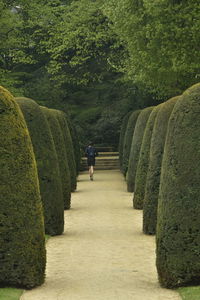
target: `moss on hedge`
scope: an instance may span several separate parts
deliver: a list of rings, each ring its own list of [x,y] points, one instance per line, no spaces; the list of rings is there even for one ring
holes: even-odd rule
[[[124,139],[127,125],[129,118],[132,113],[132,111],[128,113],[127,113],[124,117],[122,121],[122,123],[120,131],[119,146],[118,145],[119,157],[119,162],[121,171],[122,171],[123,159],[124,142]]]
[[[148,119],[144,133],[138,161],[135,179],[135,189],[133,199],[133,207],[136,209],[143,209],[143,205],[145,193],[145,189],[146,179],[148,168],[149,162],[149,158],[151,139],[154,125],[157,114],[159,112],[161,105],[157,105],[152,111]]]
[[[159,278],[161,285],[168,288],[174,288],[180,286],[192,285],[199,284],[200,278],[200,183],[200,124],[199,120],[200,112],[200,84],[196,84],[184,92],[182,96],[177,102],[170,117],[163,158],[159,196],[156,241],[156,251],[157,255],[156,262]]]
[[[127,180],[127,188],[128,192],[133,192],[134,190],[135,181],[135,177],[139,155],[143,137],[144,131],[150,114],[154,107],[149,107],[144,109],[140,112],[140,113],[137,119],[132,140],[130,153],[129,158],[128,169],[126,178]]]
[[[146,182],[144,202],[143,209],[143,232],[146,234],[155,234],[156,230],[157,218],[157,208],[159,189],[160,181],[161,165],[164,148],[165,140],[167,131],[168,121],[175,104],[179,97],[175,97],[162,104],[162,106],[157,115],[152,135],[150,150],[149,163]]]
[[[124,137],[123,151],[122,168],[122,173],[123,173],[125,177],[127,172],[128,166],[129,158],[131,146],[133,135],[135,127],[136,122],[140,112],[142,111],[138,110],[133,112],[132,112],[128,120],[128,121]]]
[[[64,202],[64,208],[66,209],[70,209],[71,203],[71,183],[70,174],[65,146],[62,130],[61,129],[54,110],[45,108],[43,108],[45,111],[46,116],[50,126],[55,146],[58,158],[59,164],[60,173],[62,185],[63,198]]]
[[[63,134],[67,155],[69,168],[70,172],[71,182],[71,192],[75,191],[76,189],[77,184],[76,175],[76,170],[75,155],[72,141],[70,133],[66,119],[66,115],[65,113],[58,110],[54,110],[57,118],[61,127]]]
[[[0,168],[1,172],[0,187],[0,249],[0,286],[10,286],[30,288],[40,285],[44,282],[46,259],[43,210],[42,212],[42,204],[40,196],[38,179],[37,174],[36,163],[28,130],[23,116],[19,108],[12,95],[4,88],[0,86],[0,129],[1,133],[0,138]]]
[[[34,100],[26,98],[15,98],[20,107],[22,111],[26,121],[30,134],[36,159],[38,172],[38,176],[40,185],[40,191],[44,210],[45,230],[46,234],[55,235],[62,234],[64,228],[64,224],[63,213],[57,209],[58,203],[61,203],[63,201],[62,196],[62,190],[59,170],[58,161],[52,136],[50,128],[48,123],[38,104]]]

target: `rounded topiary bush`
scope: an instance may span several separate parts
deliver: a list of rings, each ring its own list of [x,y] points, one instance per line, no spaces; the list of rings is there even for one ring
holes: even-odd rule
[[[156,239],[156,251],[157,255],[156,262],[159,278],[161,285],[168,288],[174,288],[179,286],[199,284],[200,278],[200,181],[200,124],[199,120],[200,110],[200,84],[196,84],[184,92],[182,96],[177,102],[170,117],[169,122],[165,145],[162,166],[160,188],[159,192],[158,213]]]
[[[127,172],[129,159],[130,152],[132,140],[133,135],[135,127],[136,122],[140,112],[142,111],[138,110],[133,112],[132,113],[129,118],[128,121],[124,137],[123,151],[122,168],[122,172],[124,175],[125,176]]]
[[[124,117],[122,121],[122,123],[120,131],[119,146],[118,145],[119,153],[119,162],[121,171],[122,171],[123,159],[123,155],[124,143],[124,139],[127,125],[129,118],[132,113],[132,111],[128,113],[124,116]]]
[[[42,108],[44,111],[50,126],[58,158],[62,186],[64,205],[65,210],[66,209],[70,209],[71,203],[71,183],[70,174],[65,146],[62,130],[61,129],[54,110],[46,108]]]
[[[72,141],[70,133],[66,119],[66,114],[58,110],[54,110],[57,118],[62,130],[65,144],[67,155],[69,168],[70,172],[71,182],[71,192],[75,191],[76,189],[77,182],[76,177],[76,170],[75,155]]]
[[[0,267],[0,286],[12,286],[30,288],[40,285],[44,282],[44,278],[46,259],[43,212],[42,209],[42,204],[40,196],[36,165],[34,154],[28,130],[22,114],[12,95],[4,88],[0,87],[0,128],[1,132],[0,139],[0,168],[1,172],[0,189]]]
[[[135,179],[135,187],[133,199],[133,207],[136,209],[143,209],[143,204],[145,193],[146,176],[147,174],[149,162],[149,158],[151,139],[154,125],[157,114],[158,113],[160,109],[160,105],[158,105],[152,110],[150,115],[146,124],[146,128],[145,129],[141,147],[137,167]]]
[[[179,97],[174,97],[169,100],[161,105],[162,105],[158,113],[156,118],[151,140],[150,153],[149,160],[149,164],[146,181],[144,202],[143,209],[143,232],[146,234],[155,234],[156,230],[157,218],[157,207],[159,190],[160,180],[161,166],[167,129],[169,118],[176,102]]]
[[[54,144],[50,128],[48,123],[38,104],[33,100],[26,98],[16,98],[16,100],[19,105],[21,109],[27,124],[29,130],[32,143],[37,164],[39,182],[40,184],[40,191],[43,205],[45,226],[45,233],[51,235],[55,235],[62,234],[64,227],[63,211],[59,211],[57,207],[63,202],[62,191],[58,161]]]
[[[81,157],[81,153],[79,139],[76,129],[72,122],[70,120],[66,113],[66,119],[70,133],[72,141],[74,152],[74,156],[76,167],[76,174],[78,175],[80,169]]]
[[[150,114],[153,109],[153,107],[149,107],[144,109],[143,109],[138,116],[134,131],[132,140],[130,153],[129,158],[128,169],[126,178],[127,180],[127,188],[128,192],[132,192],[134,191],[135,177],[139,155],[143,137],[144,131]]]

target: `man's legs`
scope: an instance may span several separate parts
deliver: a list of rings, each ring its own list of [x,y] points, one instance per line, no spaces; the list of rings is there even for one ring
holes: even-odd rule
[[[90,165],[89,170],[90,179],[93,180],[93,176],[94,170],[93,166],[91,166]]]

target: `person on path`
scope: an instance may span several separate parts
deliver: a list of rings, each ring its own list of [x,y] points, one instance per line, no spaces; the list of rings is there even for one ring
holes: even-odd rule
[[[93,180],[94,169],[95,163],[95,157],[98,156],[98,153],[94,146],[93,145],[91,141],[85,151],[85,154],[87,158],[87,163],[89,168],[89,172],[90,180]]]

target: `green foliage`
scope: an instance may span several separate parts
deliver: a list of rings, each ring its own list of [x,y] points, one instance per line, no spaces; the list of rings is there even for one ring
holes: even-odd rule
[[[118,145],[119,151],[119,156],[120,168],[122,172],[123,159],[124,153],[123,154],[124,146],[124,140],[126,132],[126,130],[129,118],[132,113],[132,111],[128,113],[127,113],[124,117],[122,121],[121,128],[120,126],[120,131],[119,146]]]
[[[101,109],[98,107],[92,107],[85,109],[81,110],[77,119],[79,122],[83,124],[84,128],[86,127],[84,126],[92,126],[99,118],[101,114]]]
[[[0,201],[0,220],[1,225],[0,246],[0,280],[1,286],[12,286],[30,288],[40,285],[44,282],[44,276],[46,260],[43,212],[40,196],[36,164],[30,137],[25,121],[21,112],[12,95],[4,88],[0,87],[0,112],[1,116],[0,121],[1,134],[0,141],[1,146],[0,151],[1,186]]]
[[[72,140],[69,129],[67,121],[67,115],[64,113],[60,111],[56,110],[54,110],[55,115],[57,118],[63,133],[63,135],[67,157],[69,168],[71,180],[71,192],[75,191],[76,189],[77,184],[76,175],[76,170],[75,155]]]
[[[120,130],[121,120],[128,111],[148,106],[153,97],[147,97],[147,93],[140,89],[129,80],[124,80],[121,71],[117,67],[127,56],[127,50],[111,26],[111,22],[102,10],[102,1],[83,0],[75,1],[42,1],[34,0],[30,2],[26,0],[12,1],[6,1],[0,0],[2,4],[2,17],[0,17],[0,39],[2,47],[0,45],[0,81],[17,96],[23,96],[34,98],[39,104],[68,112],[72,118],[79,136],[81,145],[85,145],[90,139],[99,144],[107,144],[117,148]],[[89,130],[92,123],[93,131]],[[104,139],[102,132],[106,133]]]
[[[149,163],[149,157],[151,141],[152,134],[155,122],[156,117],[160,109],[160,105],[157,105],[152,111],[147,122],[143,137],[140,151],[139,156],[136,173],[135,178],[135,187],[133,201],[133,207],[136,209],[143,209],[143,205],[145,193],[146,177],[148,169]]]
[[[50,133],[48,136],[49,140],[45,144],[44,138],[42,143],[45,147],[49,149],[49,162],[48,171],[50,174],[50,176],[43,179],[43,180],[47,180],[51,187],[52,192],[49,196],[49,209],[51,220],[51,228],[49,225],[49,231],[46,230],[46,233],[50,235],[59,235],[63,233],[64,229],[64,200],[63,195],[64,195],[61,176],[62,172],[60,169],[59,155],[57,151],[57,141],[54,136],[56,128],[52,131],[49,119],[48,108],[41,106],[39,106],[45,120],[48,131]],[[69,195],[65,195],[65,197],[70,197]],[[49,189],[47,194],[50,194]]]
[[[43,107],[48,123],[49,123],[55,146],[56,151],[58,159],[59,165],[60,174],[62,186],[63,201],[61,202],[60,203],[60,212],[63,218],[63,212],[64,208],[66,209],[70,209],[71,203],[71,182],[70,173],[65,146],[62,130],[56,116],[55,110],[48,109]],[[57,210],[58,208],[58,203],[57,205]],[[64,200],[64,205],[63,203]]]
[[[156,237],[156,251],[157,255],[156,262],[160,284],[164,287],[173,288],[181,286],[194,285],[199,283],[200,275],[200,263],[199,259],[200,253],[200,218],[199,220],[200,208],[199,204],[200,198],[200,152],[197,150],[200,149],[200,138],[199,140],[200,126],[198,116],[200,112],[200,83],[186,90],[176,104],[170,117],[163,158],[161,176],[158,207],[158,213]]]
[[[129,158],[131,146],[133,136],[136,122],[140,112],[140,110],[139,110],[132,112],[132,113],[129,118],[128,121],[124,138],[123,148],[123,152],[122,169],[122,173],[123,173],[125,177],[127,172],[128,166]]]
[[[101,115],[101,117],[96,123],[94,127],[95,134],[95,138],[94,140],[95,144],[109,145],[116,149],[117,143],[118,140],[119,142],[119,131],[121,120],[119,114],[119,112],[117,111],[112,110],[112,107],[109,107],[103,111]],[[92,131],[91,129],[90,127],[90,131]]]
[[[199,79],[199,70],[200,54],[198,50],[200,39],[199,31],[200,23],[199,14],[200,4],[197,0],[185,1],[173,1],[169,0],[155,1],[121,0],[117,1],[111,0],[105,3],[105,13],[113,23],[114,30],[126,45],[129,55],[124,61],[124,71],[125,75],[136,83],[142,88],[150,89],[160,97],[165,96],[169,97],[180,93],[189,85],[196,83]],[[119,68],[121,71],[121,61]]]
[[[131,144],[131,146],[129,158],[128,169],[126,177],[127,181],[127,188],[128,192],[133,192],[134,190],[135,182],[135,178],[137,167],[139,156],[141,146],[145,128],[150,114],[153,109],[153,107],[150,107],[143,109],[140,113],[137,119],[133,136]]]
[[[159,189],[160,182],[161,166],[164,147],[167,130],[168,122],[170,116],[178,97],[175,97],[162,104],[161,109],[160,109],[156,118],[151,141],[150,149],[149,164],[146,181],[144,202],[143,209],[143,232],[147,234],[156,234],[157,214],[157,209]]]
[[[58,162],[54,144],[50,128],[48,123],[40,108],[34,100],[26,98],[15,98],[20,107],[22,111],[28,127],[32,142],[35,156],[37,164],[38,176],[39,180],[41,197],[43,205],[45,228],[45,233],[52,235],[62,234],[63,230],[64,223],[63,216],[63,212],[61,212],[57,209],[58,203],[62,203],[62,190]]]
[[[102,81],[105,77],[110,68],[109,60],[114,60],[118,49],[120,52],[120,46],[117,45],[116,40],[117,37],[109,26],[109,20],[102,14],[100,1],[82,0],[74,1],[68,6],[65,6],[62,17],[55,27],[51,29],[50,37],[47,48],[51,58],[48,66],[48,70],[59,85],[66,82],[68,83],[85,85],[90,82]]]
[[[81,152],[79,138],[76,129],[74,125],[71,121],[67,114],[66,115],[66,119],[69,129],[72,141],[74,152],[74,156],[76,167],[76,174],[78,175],[80,168],[81,156]]]
[[[18,31],[20,27],[21,22],[19,17],[16,13],[15,15],[6,4],[6,1],[0,0],[0,42],[1,40],[0,47],[0,83],[13,92],[17,93],[17,89],[14,86],[22,84],[22,81],[20,81],[19,77],[14,70],[16,53],[16,48],[19,49],[20,45]],[[21,86],[21,92],[24,90]]]
[[[196,0],[186,1],[174,1],[170,0],[154,1],[123,0],[113,1],[88,0],[56,1],[46,0],[40,1],[36,0],[30,1],[25,0],[13,1],[0,0],[0,81],[16,95],[23,95],[36,99],[39,104],[68,112],[72,118],[79,136],[81,145],[85,145],[90,139],[99,144],[107,144],[117,148],[119,137],[121,121],[127,112],[157,104],[154,99],[159,98],[162,102],[170,97],[180,93],[189,85],[199,81],[199,54],[198,47],[200,39],[199,31],[200,23],[198,16],[200,5]],[[89,130],[92,123],[93,131]],[[104,139],[102,132],[106,133]]]

